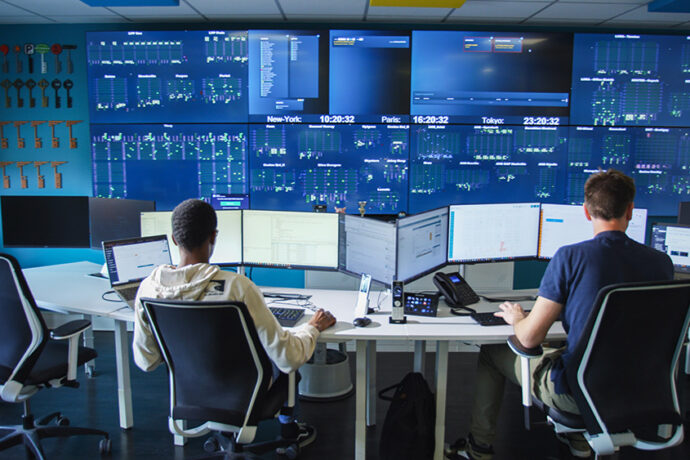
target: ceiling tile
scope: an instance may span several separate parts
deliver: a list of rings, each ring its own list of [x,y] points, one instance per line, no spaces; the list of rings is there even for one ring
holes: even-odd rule
[[[559,2],[551,5],[538,13],[528,20],[528,23],[554,19],[570,20],[575,21],[589,20],[596,23],[607,20],[628,11],[636,6],[627,4],[575,3],[561,3]]]
[[[211,21],[240,21],[244,22],[251,21],[263,22],[284,21],[282,15],[278,12],[271,14],[259,14],[249,13],[240,15],[222,14],[203,14]],[[239,26],[235,28],[243,28]],[[244,26],[245,30],[246,26]]]
[[[85,16],[97,14],[102,14],[106,9],[99,7],[91,7],[83,3],[79,0],[5,0],[8,2],[14,4],[32,12],[46,16],[54,14],[65,15]]]
[[[113,7],[109,9],[129,18],[141,17],[145,17],[157,20],[171,18],[178,18],[186,16],[194,16],[199,17],[198,13],[182,0],[178,6],[172,7]]]
[[[368,11],[367,18],[369,20],[374,19],[387,21],[389,20],[394,21],[399,19],[412,20],[418,19],[423,20],[440,20],[447,16],[451,10],[447,8],[415,8],[393,7],[370,7]]]
[[[226,0],[222,1],[216,0],[182,0],[192,6],[204,15],[210,18],[211,16],[216,17],[228,18],[233,17],[260,17],[266,15],[276,15],[282,19],[280,12],[274,0]]]
[[[594,3],[617,4],[627,4],[631,6],[629,7],[634,7],[636,5],[641,5],[646,4],[650,2],[650,0],[559,0],[559,3],[588,3],[586,4]]]
[[[325,18],[336,17],[339,19],[344,15],[361,19],[364,14],[368,0],[341,0],[337,1],[311,0],[280,0],[280,5],[288,18],[292,15],[308,16],[309,15],[319,15]]]
[[[642,6],[618,17],[612,20],[612,22],[630,21],[642,24],[649,22],[680,23],[690,21],[690,13],[668,13],[648,12],[646,6]]]
[[[483,18],[487,19],[494,18],[509,18],[514,19],[518,18],[522,20],[543,8],[546,4],[538,2],[480,1],[482,2],[468,2],[460,8],[455,10],[448,20],[456,21],[468,18]]]
[[[25,10],[12,5],[6,3],[0,2],[0,20],[3,20],[10,16],[29,16],[31,13]]]
[[[59,23],[108,23],[129,22],[125,19],[106,10],[104,12],[98,15],[50,15],[49,18],[54,20]]]
[[[24,16],[12,16],[8,17],[4,16],[0,16],[0,24],[43,24],[48,23],[53,25],[54,21],[35,15],[26,15]]]

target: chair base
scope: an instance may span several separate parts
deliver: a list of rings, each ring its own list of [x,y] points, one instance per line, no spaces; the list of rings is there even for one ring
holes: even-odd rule
[[[100,443],[99,447],[101,454],[108,454],[111,450],[111,442],[107,432],[95,429],[66,426],[69,422],[58,413],[54,413],[40,419],[37,423],[34,423],[33,416],[27,415],[22,417],[23,421],[22,425],[8,426],[0,426],[0,452],[16,445],[23,444],[28,452],[32,454],[36,460],[45,460],[45,455],[39,441],[46,438],[67,437],[78,435],[96,435],[105,437]],[[46,426],[53,419],[57,420],[58,425],[54,426]]]
[[[237,444],[234,437],[228,437],[221,433],[214,433],[204,442],[204,449],[209,452],[213,452],[209,455],[195,460],[203,460],[215,458],[222,458],[236,460],[261,460],[261,455],[271,451],[275,451],[279,459],[287,459],[292,460],[298,457],[300,449],[298,445],[292,440],[280,438],[243,445]]]

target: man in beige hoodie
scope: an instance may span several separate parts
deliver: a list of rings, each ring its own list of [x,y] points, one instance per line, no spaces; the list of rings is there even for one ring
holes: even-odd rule
[[[245,304],[253,320],[260,340],[267,354],[272,361],[277,371],[288,373],[296,370],[312,356],[319,333],[336,323],[334,318],[328,311],[318,310],[306,325],[288,330],[283,329],[268,308],[261,292],[255,284],[245,276],[222,270],[217,266],[208,264],[217,238],[217,217],[212,207],[203,201],[190,199],[179,204],[174,210],[172,216],[172,240],[179,248],[180,260],[178,266],[166,265],[159,266],[141,283],[135,304],[135,322],[133,346],[134,361],[144,371],[153,371],[162,361],[162,356],[140,301],[141,297],[194,300],[223,300],[240,301]],[[302,447],[315,439],[315,430],[308,425],[294,422],[294,417],[280,416],[282,436],[297,439]]]

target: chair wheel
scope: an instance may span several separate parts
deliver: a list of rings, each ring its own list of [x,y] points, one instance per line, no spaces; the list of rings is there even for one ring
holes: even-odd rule
[[[67,417],[59,416],[58,416],[55,421],[56,425],[61,426],[68,426],[70,425],[70,421]]]
[[[101,455],[107,455],[111,453],[112,449],[112,443],[111,439],[107,438],[108,439],[102,439],[99,443],[99,451]]]
[[[218,440],[214,437],[210,437],[204,442],[203,447],[204,451],[209,452],[207,453],[212,453],[216,452],[220,450],[220,446]]]
[[[276,453],[278,458],[282,460],[294,460],[298,458],[299,452],[299,445],[293,444],[287,447],[280,447],[276,449]]]

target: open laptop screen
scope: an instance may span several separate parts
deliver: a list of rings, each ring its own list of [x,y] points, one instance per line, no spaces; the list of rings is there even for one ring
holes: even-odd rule
[[[140,280],[149,275],[157,265],[172,263],[166,235],[152,236],[110,241],[103,241],[103,249],[110,280],[112,286]]]

